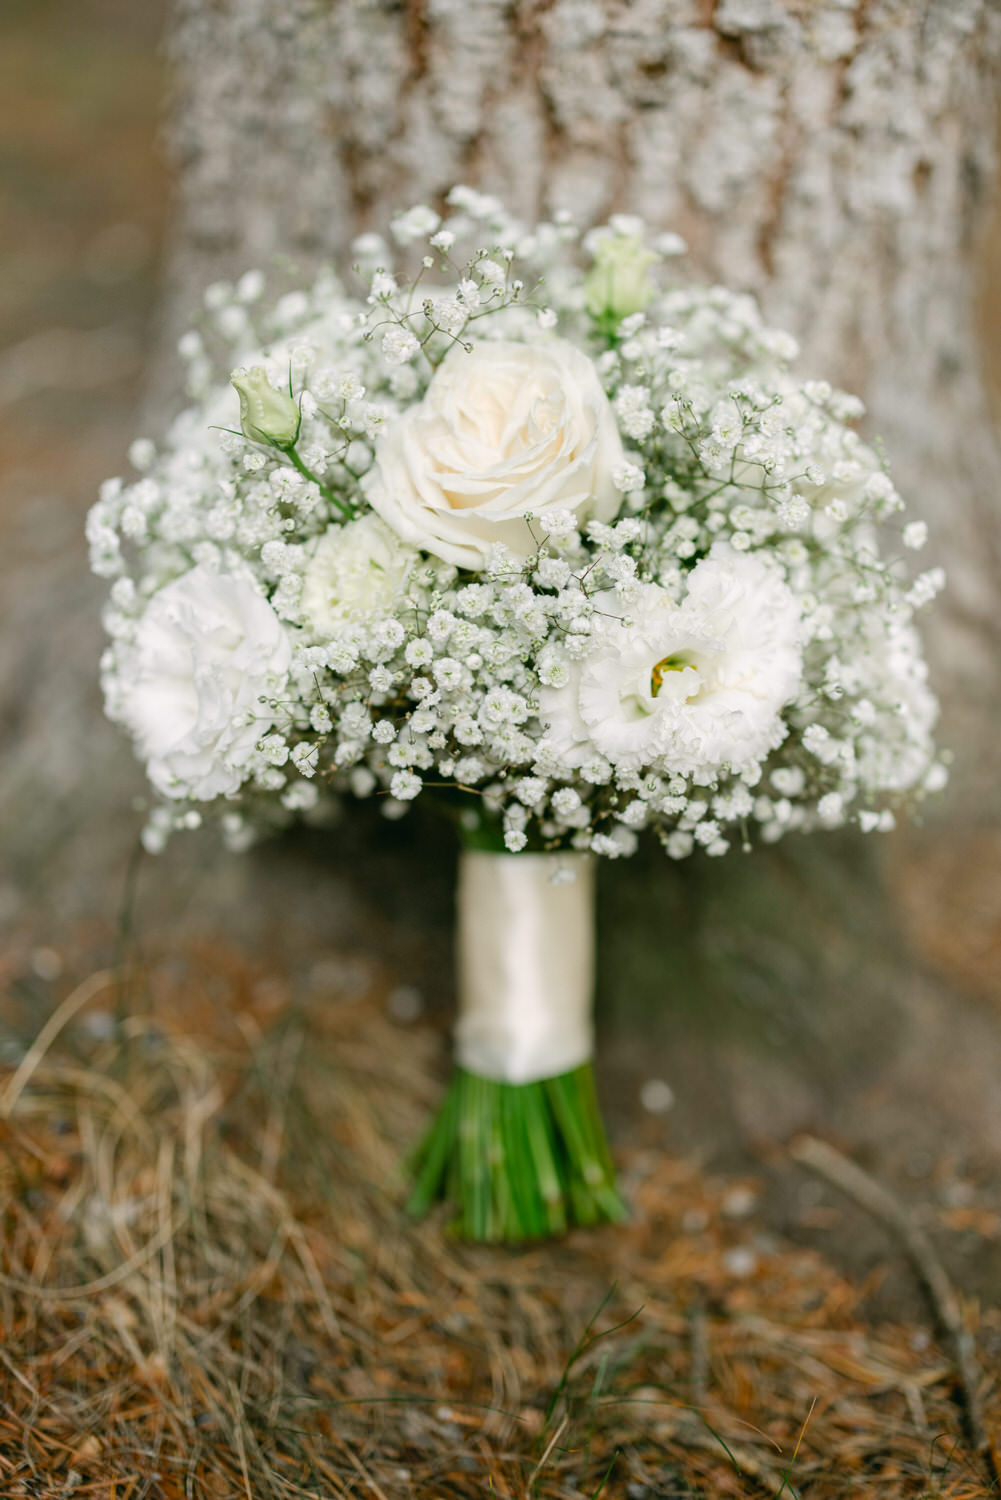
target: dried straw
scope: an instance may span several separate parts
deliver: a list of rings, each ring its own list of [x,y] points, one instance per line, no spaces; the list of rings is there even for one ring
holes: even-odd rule
[[[416,1226],[405,1219],[400,1161],[432,1107],[441,1042],[430,1028],[394,1025],[377,984],[297,1000],[222,954],[203,954],[185,972],[160,964],[131,985],[130,1016],[93,1015],[113,995],[103,978],[67,1001],[0,1084],[0,1194],[4,1230],[0,1258],[0,1495],[118,1500],[266,1500],[347,1497],[669,1500],[670,1496],[981,1497],[991,1492],[981,1457],[964,1438],[951,1361],[921,1327],[867,1327],[858,1290],[818,1255],[770,1237],[754,1215],[732,1216],[733,1184],[638,1144],[620,1153],[632,1222],[513,1252],[451,1244],[436,1219]],[[984,1377],[978,1395],[984,1429],[997,1433],[1001,1412],[996,1382]],[[982,1352],[1001,1335],[998,1314],[966,1312]]]

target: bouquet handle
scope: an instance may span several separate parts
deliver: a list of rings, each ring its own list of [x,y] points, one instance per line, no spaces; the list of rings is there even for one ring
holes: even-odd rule
[[[417,1155],[410,1212],[421,1215],[437,1200],[447,1200],[457,1212],[456,1229],[465,1239],[511,1242],[560,1234],[572,1226],[619,1220],[624,1214],[597,1100],[591,1060],[593,1050],[594,856],[583,854],[509,854],[467,848],[461,854],[457,898],[457,953],[459,1012],[456,1029],[456,1069],[438,1116]]]

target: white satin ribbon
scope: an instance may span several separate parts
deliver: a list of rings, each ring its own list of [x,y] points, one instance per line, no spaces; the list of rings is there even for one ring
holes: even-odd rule
[[[590,854],[507,854],[463,850],[460,858],[457,902],[459,1015],[456,1028],[457,1061],[467,1070],[490,1079],[521,1084],[567,1072],[590,1059],[593,1050],[594,862]],[[574,880],[552,881],[559,872],[574,874]]]

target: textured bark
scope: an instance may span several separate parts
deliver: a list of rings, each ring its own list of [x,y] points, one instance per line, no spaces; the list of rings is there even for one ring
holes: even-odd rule
[[[207,279],[290,253],[306,263],[341,250],[360,228],[382,227],[400,203],[437,199],[454,181],[471,181],[499,192],[526,217],[564,207],[585,221],[630,209],[687,237],[699,272],[759,294],[769,317],[801,338],[805,366],[863,395],[913,505],[933,523],[936,555],[949,569],[953,588],[931,634],[950,709],[964,717],[959,739],[981,747],[985,730],[966,709],[991,697],[997,682],[998,454],[983,389],[975,326],[974,247],[994,176],[995,100],[1001,44],[998,0],[631,0],[407,0],[228,0],[179,0],[170,46],[178,82],[169,133],[181,181],[172,324],[177,327]]]

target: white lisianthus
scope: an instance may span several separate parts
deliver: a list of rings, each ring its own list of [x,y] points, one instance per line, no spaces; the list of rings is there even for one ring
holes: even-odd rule
[[[163,795],[204,800],[235,793],[246,777],[248,764],[262,735],[271,727],[273,717],[261,699],[284,691],[291,658],[290,638],[271,606],[245,578],[217,574],[200,565],[162,588],[150,602],[137,625],[129,672],[115,684],[113,711],[133,731],[151,781]]]
[[[245,435],[253,441],[272,445],[277,448],[287,449],[295,444],[301,425],[301,414],[297,404],[288,392],[276,390],[271,384],[264,366],[257,366],[250,369],[239,369],[233,372],[230,383],[236,389],[240,403],[241,427]]]
[[[594,250],[594,265],[584,282],[585,305],[590,315],[598,321],[606,321],[616,326],[626,318],[645,311],[656,292],[649,275],[649,268],[658,257],[644,247],[642,235],[607,233],[598,238]]]
[[[540,688],[539,717],[546,729],[546,743],[568,767],[579,767],[597,752],[619,769],[654,768],[708,783],[725,767],[741,768],[763,759],[788,733],[780,711],[796,695],[802,674],[799,605],[776,569],[757,558],[737,553],[720,543],[690,573],[686,595],[679,604],[658,584],[641,585],[626,606],[613,592],[597,596],[591,648],[583,659],[568,662],[569,681],[563,686]]]
[[[417,554],[374,514],[368,514],[345,524],[334,524],[320,536],[305,569],[300,606],[302,621],[319,638],[329,637],[346,623],[376,612],[391,614],[398,605]]]
[[[392,422],[378,440],[375,465],[365,483],[369,501],[391,527],[407,541],[458,566],[479,570],[492,546],[502,542],[520,557],[532,554],[542,534],[534,536],[525,515],[544,517],[549,509],[571,510],[581,519],[612,520],[622,501],[612,477],[625,458],[612,410],[590,358],[567,342],[556,340],[538,345],[501,341],[454,347],[433,376],[423,401]]]

